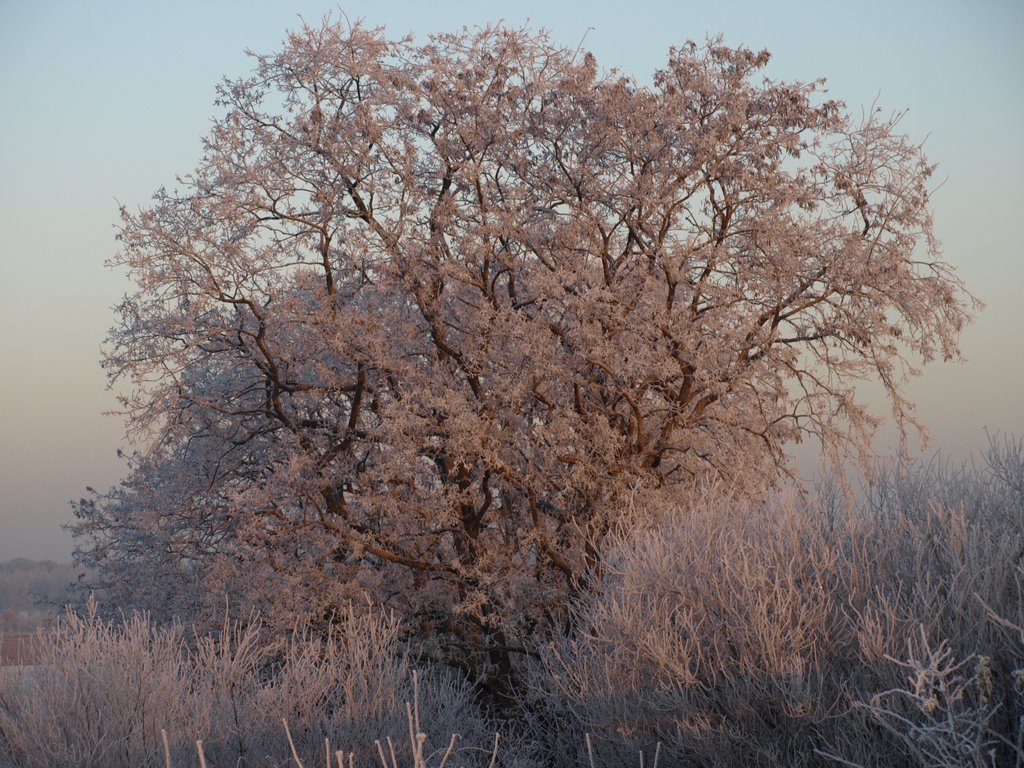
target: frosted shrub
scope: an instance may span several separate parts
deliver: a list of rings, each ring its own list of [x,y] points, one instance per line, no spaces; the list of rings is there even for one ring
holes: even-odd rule
[[[198,740],[210,765],[232,766],[281,765],[291,748],[309,764],[322,764],[326,738],[359,766],[377,764],[377,740],[402,764],[414,765],[416,749],[445,752],[461,766],[488,765],[495,734],[477,709],[469,685],[442,672],[427,672],[417,691],[412,684],[414,671],[398,646],[399,623],[393,616],[347,609],[323,636],[299,626],[290,638],[266,638],[258,619],[243,623],[226,622],[219,635],[194,638],[189,648],[181,626],[158,627],[140,614],[115,624],[102,621],[93,611],[81,616],[68,614],[53,633],[39,633],[33,645],[40,665],[0,677],[0,766],[8,763],[26,768],[164,766],[168,754],[175,765],[196,765]],[[414,702],[419,726],[441,737],[437,744],[425,744],[402,737],[410,730],[406,702]],[[168,733],[166,753],[161,731]]]
[[[1018,632],[1024,609],[1024,494],[1014,481],[1021,476],[1020,443],[993,441],[984,465],[955,470],[938,463],[910,469],[884,468],[861,505],[825,495],[810,503],[783,497],[753,502],[712,490],[669,512],[649,509],[648,522],[608,541],[598,588],[574,603],[571,632],[543,649],[533,674],[533,729],[552,754],[573,755],[577,764],[588,765],[583,735],[591,732],[596,764],[614,766],[636,761],[639,751],[650,757],[660,741],[662,764],[688,766],[809,765],[909,766],[942,764],[942,755],[960,754],[967,764],[1010,764],[1018,751],[1022,699],[1014,686],[1024,664],[1024,648]],[[946,691],[930,705],[932,689]]]
[[[347,754],[354,753],[360,766],[377,762],[375,742],[393,738],[399,759],[413,761],[409,739],[399,738],[408,728],[406,703],[417,700],[423,728],[435,734],[459,733],[466,745],[483,749],[493,737],[493,731],[476,708],[470,686],[441,672],[427,673],[418,691],[413,691],[413,668],[399,648],[400,623],[392,614],[360,613],[350,606],[322,635],[301,624],[287,641],[272,643],[261,640],[259,623],[228,626],[218,636],[199,640],[196,669],[205,698],[213,703],[211,733],[223,736],[206,743],[207,754],[222,765],[240,758],[255,764],[265,764],[284,754],[287,743],[281,719],[287,719],[291,736],[300,754],[315,755],[322,752],[325,738]]]
[[[602,594],[577,606],[575,638],[555,644],[543,653],[549,698],[558,698],[579,731],[591,731],[597,764],[616,766],[635,759],[639,749],[652,756],[658,742],[663,743],[662,758],[672,765],[794,764],[808,717],[823,717],[828,707],[817,670],[823,658],[834,655],[836,640],[828,630],[836,615],[836,554],[821,531],[801,521],[791,503],[758,510],[709,492],[688,510],[652,528],[621,537],[608,549]]]
[[[974,657],[957,662],[945,641],[932,649],[923,631],[917,641],[907,640],[907,661],[889,659],[908,674],[904,685],[878,694],[862,704],[870,718],[896,737],[923,767],[975,766],[979,768],[997,765],[997,747],[1000,740],[990,725],[998,705],[993,701],[994,685],[993,674],[988,657]]]
[[[157,630],[144,615],[136,615],[120,623],[108,623],[97,618],[93,604],[85,615],[67,614],[53,631],[38,633],[32,646],[37,666],[13,669],[0,679],[0,755],[24,768],[52,768],[86,766],[162,766],[161,728],[173,733],[193,733],[204,728],[204,705],[193,685],[180,625]]]

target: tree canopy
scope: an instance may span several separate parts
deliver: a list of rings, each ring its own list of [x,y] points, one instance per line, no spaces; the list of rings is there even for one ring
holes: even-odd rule
[[[122,487],[76,504],[79,556],[150,607],[196,606],[211,583],[279,615],[326,615],[345,599],[364,594],[398,608],[458,647],[516,649],[525,633],[557,615],[566,595],[585,586],[603,535],[621,523],[626,510],[661,504],[711,478],[753,491],[785,475],[787,444],[811,437],[834,455],[865,452],[877,421],[854,396],[858,380],[881,380],[900,425],[914,424],[904,387],[916,361],[952,357],[975,303],[939,253],[928,203],[932,170],[919,145],[898,133],[898,116],[855,114],[822,95],[821,81],[788,83],[763,77],[768,53],[688,43],[672,51],[649,85],[600,67],[591,54],[555,46],[545,34],[502,27],[396,42],[377,29],[329,21],[291,33],[280,53],[256,57],[252,74],[220,85],[216,117],[198,167],[140,211],[123,210],[115,266],[127,269],[135,288],[122,302],[103,357],[140,448]]]

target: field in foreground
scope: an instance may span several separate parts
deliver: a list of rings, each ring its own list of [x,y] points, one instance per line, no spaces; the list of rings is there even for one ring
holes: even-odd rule
[[[670,515],[644,519],[605,548],[601,586],[573,605],[572,631],[541,642],[518,668],[517,699],[499,708],[483,706],[470,680],[423,663],[394,615],[350,605],[326,636],[298,626],[288,637],[270,636],[257,621],[226,625],[218,635],[196,637],[181,624],[157,625],[141,615],[110,623],[91,613],[69,614],[55,632],[40,635],[34,649],[40,666],[0,676],[0,764],[23,766],[198,766],[200,741],[207,766],[324,766],[330,751],[344,766],[625,766],[652,765],[656,752],[661,766],[1004,766],[1024,764],[1021,723],[1024,716],[1024,467],[1020,443],[994,444],[984,467],[955,470],[934,463],[904,475],[885,470],[859,506],[826,489],[812,504],[781,496],[754,505],[711,490]]]

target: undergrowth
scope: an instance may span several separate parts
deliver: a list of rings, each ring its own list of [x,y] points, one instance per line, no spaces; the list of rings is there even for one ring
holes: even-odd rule
[[[910,469],[883,468],[859,504],[827,489],[814,499],[778,495],[754,502],[714,489],[635,512],[632,526],[609,539],[592,589],[574,604],[567,626],[541,637],[517,669],[518,699],[497,715],[478,701],[471,680],[415,661],[414,644],[402,643],[400,619],[386,612],[349,607],[325,633],[300,625],[285,637],[266,633],[259,620],[225,624],[219,635],[197,636],[180,624],[158,625],[139,613],[111,623],[91,611],[67,614],[54,631],[39,633],[33,646],[37,665],[0,675],[0,763],[17,766],[284,766],[572,766],[860,766],[1023,766],[1024,687],[1024,441],[993,442],[983,465],[953,468],[939,462]]]

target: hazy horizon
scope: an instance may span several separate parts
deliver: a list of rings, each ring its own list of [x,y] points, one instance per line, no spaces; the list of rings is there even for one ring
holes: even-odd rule
[[[20,4],[0,1],[0,93],[6,118],[1,122],[3,188],[0,192],[0,249],[6,294],[0,308],[0,348],[6,375],[0,378],[0,562],[18,557],[68,561],[72,539],[58,527],[71,519],[69,500],[85,495],[88,484],[102,491],[117,481],[124,469],[115,452],[128,448],[119,418],[101,414],[117,407],[99,366],[100,346],[127,280],[102,266],[114,253],[118,203],[134,208],[146,204],[154,190],[195,167],[214,107],[214,85],[222,78],[246,75],[253,64],[243,51],[273,52],[302,15],[312,23],[338,7],[332,3],[184,3],[154,7],[119,2]],[[988,305],[962,337],[964,365],[932,363],[908,390],[933,438],[930,448],[958,461],[987,444],[985,432],[1024,435],[1024,340],[1024,303],[1018,295],[1024,280],[1024,251],[1015,225],[1023,204],[1024,151],[1016,135],[1024,117],[1024,6],[1013,2],[909,3],[894,9],[878,1],[823,8],[806,2],[730,5],[631,3],[624,17],[621,5],[526,2],[488,6],[463,2],[423,5],[384,0],[365,13],[367,24],[386,26],[390,37],[427,34],[495,21],[549,28],[555,43],[591,49],[601,67],[619,69],[644,81],[665,61],[670,45],[721,33],[727,45],[771,50],[770,76],[793,81],[828,77],[829,97],[844,100],[853,112],[876,103],[885,113],[908,110],[900,126],[938,165],[933,205],[936,232],[970,290]],[[883,430],[877,445],[884,452],[896,444],[892,427]],[[888,408],[872,387],[865,388],[881,417]],[[813,448],[800,450],[802,471],[813,469]]]

